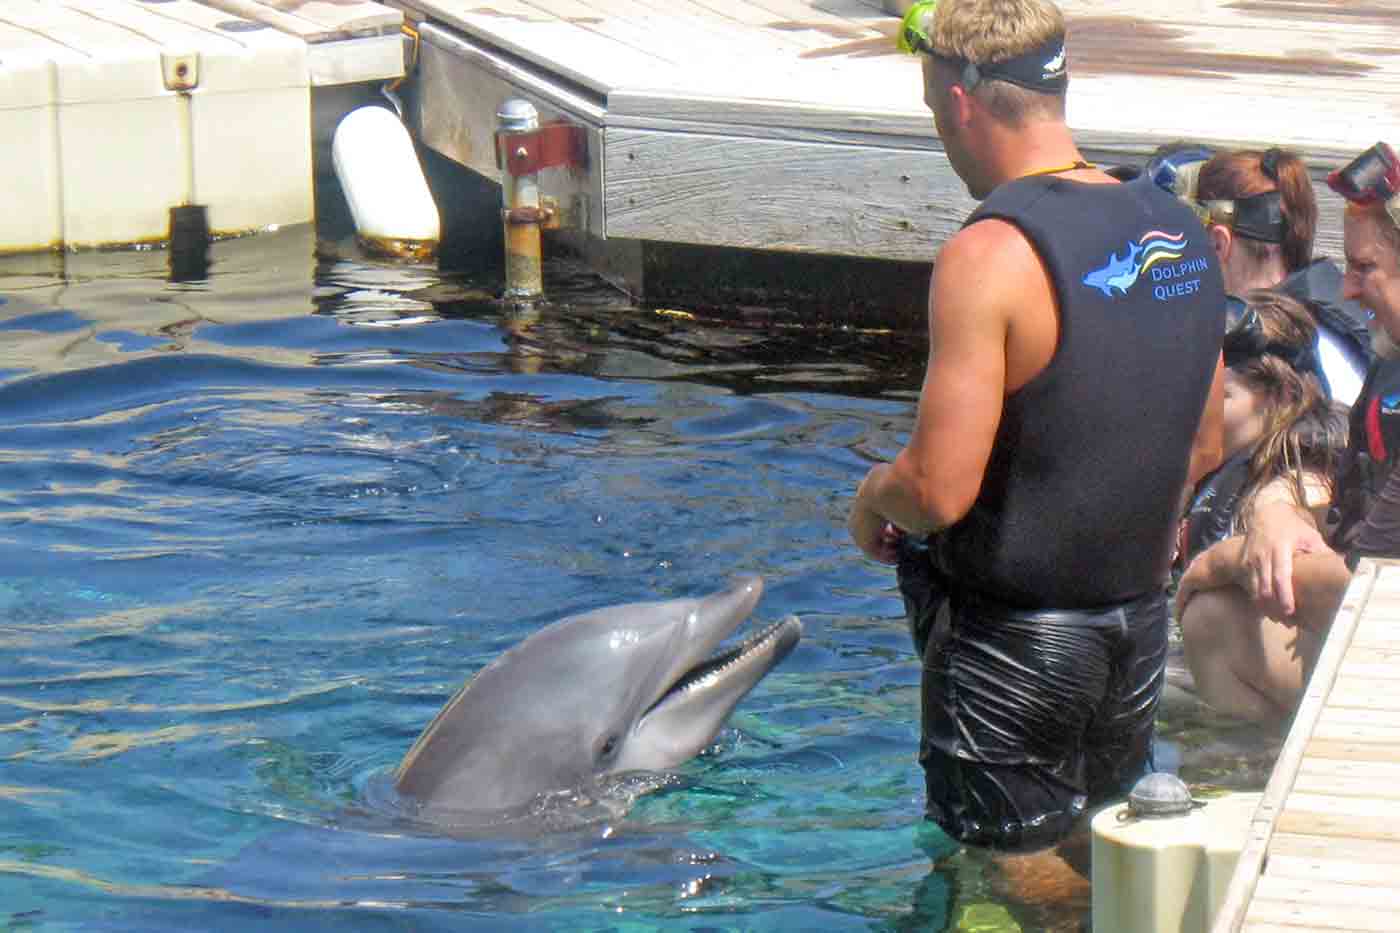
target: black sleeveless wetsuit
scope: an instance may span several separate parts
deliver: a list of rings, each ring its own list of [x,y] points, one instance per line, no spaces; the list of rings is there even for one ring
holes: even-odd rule
[[[1167,613],[1164,587],[1173,553],[1179,497],[1186,484],[1190,453],[1218,359],[1225,323],[1224,289],[1216,259],[1195,216],[1172,196],[1151,186],[1083,184],[1052,177],[1030,177],[1001,186],[967,221],[1000,218],[1016,225],[1032,243],[1052,278],[1058,302],[1060,344],[1046,369],[1006,399],[981,491],[966,517],[925,542],[907,545],[898,571],[916,643],[924,658],[921,760],[928,790],[927,815],[959,840],[1004,849],[1040,848],[1061,839],[1088,806],[1123,792],[1149,765],[1153,722],[1165,664]]]

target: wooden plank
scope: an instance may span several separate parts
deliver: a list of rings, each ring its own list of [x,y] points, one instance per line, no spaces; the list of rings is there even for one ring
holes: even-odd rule
[[[1303,879],[1287,877],[1274,877],[1271,873],[1260,881],[1257,896],[1269,900],[1302,902],[1322,912],[1338,907],[1366,907],[1389,913],[1397,906],[1397,896],[1400,892],[1393,884],[1352,883],[1323,879]],[[1391,920],[1393,931],[1395,919],[1392,915]]]
[[[545,74],[556,81],[560,78],[602,95],[648,74],[666,74],[670,61],[649,51],[640,51],[629,44],[584,27],[589,24],[574,24],[518,0],[413,0],[413,6],[472,37],[484,38],[493,46],[543,67]]]
[[[1400,646],[1400,613],[1397,613],[1395,618],[1386,618],[1382,611],[1377,610],[1374,615],[1368,618],[1364,630],[1358,633],[1358,640],[1360,644],[1374,648],[1385,649]]]
[[[1369,773],[1376,762],[1356,762],[1362,772],[1355,776],[1321,776],[1314,774],[1299,774],[1294,783],[1293,793],[1319,794],[1387,800],[1392,808],[1400,804],[1400,784],[1378,778]]]
[[[1250,918],[1268,922],[1280,922],[1326,930],[1343,928],[1365,930],[1394,931],[1396,922],[1394,911],[1398,892],[1394,888],[1290,878],[1275,878],[1266,876],[1260,880],[1255,899],[1249,910]]]
[[[1274,834],[1270,850],[1271,861],[1274,855],[1301,858],[1321,858],[1334,857],[1347,861],[1382,864],[1391,868],[1394,877],[1400,878],[1400,843],[1391,841],[1349,838],[1336,838],[1279,831]]]
[[[1375,796],[1345,796],[1295,792],[1288,796],[1277,817],[1276,830],[1313,835],[1329,835],[1400,842],[1400,808],[1396,808],[1393,801]]]
[[[1397,874],[1395,864],[1350,860],[1331,855],[1324,857],[1304,857],[1283,855],[1276,852],[1270,852],[1267,874],[1271,879],[1288,879],[1329,882],[1341,884],[1362,884],[1378,887],[1389,887],[1397,897],[1396,904],[1400,908],[1400,888],[1396,888]]]
[[[1261,900],[1250,906],[1248,930],[1279,928],[1295,930],[1357,931],[1355,933],[1394,933],[1395,921],[1388,910],[1366,907],[1354,907],[1332,906],[1323,912],[1311,909],[1309,904],[1296,901]]]
[[[352,39],[364,36],[397,35],[403,26],[403,13],[371,0],[199,0],[203,4],[257,23],[264,23],[280,31],[296,36],[306,42],[332,42],[339,39]]]
[[[1373,682],[1350,679],[1335,686],[1329,698],[1329,708],[1338,709],[1395,711],[1400,710],[1400,691],[1396,690],[1394,683],[1387,681],[1381,682],[1379,687],[1367,686]]]
[[[1330,630],[1265,790],[1245,845],[1241,852],[1212,928],[1213,933],[1237,933],[1241,928],[1259,882],[1272,834],[1276,831],[1295,831],[1278,825],[1279,812],[1286,807],[1292,786],[1305,753],[1313,726],[1320,715],[1360,616],[1364,613],[1372,588],[1381,572],[1376,563],[1363,559],[1357,567]],[[1271,918],[1256,916],[1260,921]]]
[[[975,205],[941,152],[892,148],[876,149],[677,133],[609,129],[606,135],[604,189],[607,236],[669,242],[724,245],[773,250],[807,250],[839,255],[880,256],[911,261],[930,261],[936,245],[948,236]]]
[[[1335,693],[1335,686],[1333,694],[1329,696],[1329,702],[1319,720],[1319,725],[1326,725],[1338,727],[1364,727],[1371,726],[1381,730],[1400,727],[1400,711],[1381,708],[1356,708],[1332,703],[1331,698]],[[1340,676],[1344,676],[1348,670],[1345,664],[1340,669]]]
[[[1395,714],[1380,710],[1354,711],[1329,710],[1314,726],[1312,736],[1314,742],[1334,742],[1362,744],[1394,745],[1400,749],[1400,724],[1396,723]],[[1384,720],[1368,722],[1363,719],[1368,713],[1377,717],[1388,717]]]
[[[1363,774],[1374,777],[1380,782],[1392,782],[1400,787],[1400,764],[1385,762],[1359,762],[1352,760],[1342,760],[1328,759],[1316,756],[1306,756],[1300,764],[1298,771],[1299,776],[1312,775],[1319,777],[1348,777]]]
[[[1364,660],[1357,657],[1355,652],[1349,652],[1339,672],[1340,676],[1346,679],[1365,679],[1388,682],[1392,689],[1400,684],[1400,664],[1379,660]],[[1374,651],[1377,646],[1365,646],[1360,650]]]
[[[1358,629],[1357,637],[1347,655],[1347,663],[1383,664],[1390,665],[1388,673],[1380,679],[1400,682],[1400,643],[1392,644],[1368,644],[1360,638],[1367,628],[1366,619]]]
[[[1372,743],[1349,741],[1316,740],[1307,743],[1307,755],[1330,759],[1385,762],[1400,762],[1400,748],[1383,743]]]

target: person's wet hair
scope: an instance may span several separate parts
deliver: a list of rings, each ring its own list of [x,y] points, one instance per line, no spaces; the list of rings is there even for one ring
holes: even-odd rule
[[[1285,478],[1293,485],[1299,502],[1306,501],[1303,486],[1303,472],[1312,472],[1333,482],[1348,435],[1344,411],[1331,403],[1313,365],[1300,365],[1299,361],[1315,358],[1312,352],[1316,338],[1316,326],[1308,309],[1300,302],[1274,289],[1256,289],[1245,295],[1245,304],[1261,334],[1261,351],[1235,360],[1229,367],[1244,384],[1260,398],[1267,411],[1264,430],[1250,458],[1246,500],[1239,509],[1240,516],[1249,514],[1247,500],[1274,479]]]

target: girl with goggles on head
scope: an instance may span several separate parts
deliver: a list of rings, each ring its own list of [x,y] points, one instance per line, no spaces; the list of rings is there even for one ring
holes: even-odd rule
[[[1182,531],[1180,560],[1183,566],[1215,542],[1248,529],[1256,503],[1282,500],[1314,512],[1320,523],[1332,499],[1334,475],[1346,441],[1346,420],[1328,400],[1316,373],[1314,320],[1301,303],[1275,290],[1253,290],[1240,303],[1240,316],[1225,339],[1225,463],[1196,487]],[[1300,636],[1297,629],[1261,616],[1237,587],[1224,587],[1199,593],[1182,607],[1180,618],[1187,661],[1202,699],[1221,711],[1258,721],[1278,721],[1290,714],[1321,643],[1321,635]]]
[[[1323,387],[1334,398],[1348,405],[1356,398],[1371,358],[1365,313],[1354,303],[1342,300],[1342,271],[1328,259],[1311,256],[1318,214],[1312,184],[1305,164],[1295,154],[1276,148],[1263,151],[1245,150],[1215,154],[1200,167],[1191,198],[1222,263],[1228,293],[1239,296],[1254,288],[1276,288],[1304,302],[1318,326],[1318,350]]]

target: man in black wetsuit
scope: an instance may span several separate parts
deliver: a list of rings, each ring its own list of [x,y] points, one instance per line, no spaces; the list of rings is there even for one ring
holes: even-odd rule
[[[1093,804],[1122,795],[1149,766],[1153,721],[1163,676],[1167,631],[1166,582],[1182,492],[1219,462],[1225,298],[1220,271],[1200,223],[1185,205],[1155,186],[1125,185],[1083,161],[1065,122],[1064,20],[1049,0],[943,0],[912,7],[902,26],[901,45],[921,54],[926,99],[950,164],[982,205],[938,254],[929,296],[930,354],[912,436],[893,462],[873,467],[857,491],[847,525],[857,545],[873,559],[896,564],[924,665],[921,758],[926,777],[928,817],[962,842],[1009,851],[1033,851],[1059,843]]]
[[[1199,591],[1225,586],[1241,586],[1262,613],[1287,623],[1325,630],[1331,623],[1349,580],[1349,571],[1362,556],[1400,557],[1400,380],[1400,159],[1388,145],[1379,143],[1328,178],[1329,185],[1348,201],[1344,222],[1345,273],[1342,294],[1372,312],[1372,347],[1376,355],[1351,413],[1349,442],[1336,492],[1336,526],[1326,538],[1310,517],[1282,501],[1259,507],[1248,537],[1228,537],[1200,555],[1183,576],[1177,599],[1182,607]]]

